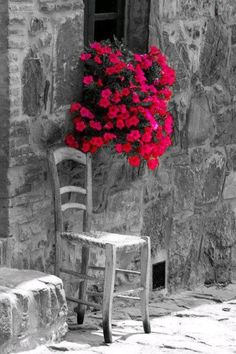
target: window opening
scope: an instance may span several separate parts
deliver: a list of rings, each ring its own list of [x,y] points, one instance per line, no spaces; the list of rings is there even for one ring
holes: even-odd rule
[[[166,262],[164,261],[152,265],[152,284],[153,290],[156,289],[160,289],[160,290],[166,287],[166,280],[165,282],[166,276]]]
[[[97,41],[109,39],[113,39],[114,36],[121,40],[124,36],[124,27],[125,5],[125,0],[89,0],[85,2],[85,44],[87,45],[93,41]]]

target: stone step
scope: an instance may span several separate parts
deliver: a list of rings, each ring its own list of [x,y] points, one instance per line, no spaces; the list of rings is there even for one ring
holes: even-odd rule
[[[0,354],[8,354],[17,351],[31,349],[42,343],[48,343],[59,340],[66,334],[67,330],[66,315],[67,317],[67,307],[63,285],[62,281],[58,277],[40,272],[31,270],[19,270],[0,267]]]

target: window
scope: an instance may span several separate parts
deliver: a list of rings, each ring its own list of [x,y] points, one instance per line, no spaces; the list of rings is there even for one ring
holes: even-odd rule
[[[114,34],[118,39],[122,39],[124,37],[125,13],[125,0],[85,0],[85,29],[84,33],[86,45],[94,41],[98,41],[108,39],[113,39]]]
[[[153,290],[156,289],[161,289],[165,288],[166,284],[165,285],[166,271],[166,263],[164,260],[163,262],[159,262],[155,264],[153,264],[152,269],[152,276],[153,282],[152,286]]]

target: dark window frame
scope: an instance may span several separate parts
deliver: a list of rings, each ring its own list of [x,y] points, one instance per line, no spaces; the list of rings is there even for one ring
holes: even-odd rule
[[[86,46],[95,40],[95,23],[98,21],[117,20],[117,24],[116,31],[115,35],[120,39],[123,33],[124,38],[125,36],[125,16],[126,0],[117,0],[118,4],[117,5],[117,12],[97,13],[95,11],[95,0],[85,0],[84,23],[84,42]]]

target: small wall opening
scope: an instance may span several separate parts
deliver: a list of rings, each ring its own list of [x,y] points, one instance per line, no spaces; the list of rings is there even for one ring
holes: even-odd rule
[[[153,290],[158,289],[160,290],[165,288],[166,286],[166,263],[164,260],[163,262],[159,262],[152,265],[152,288]]]

